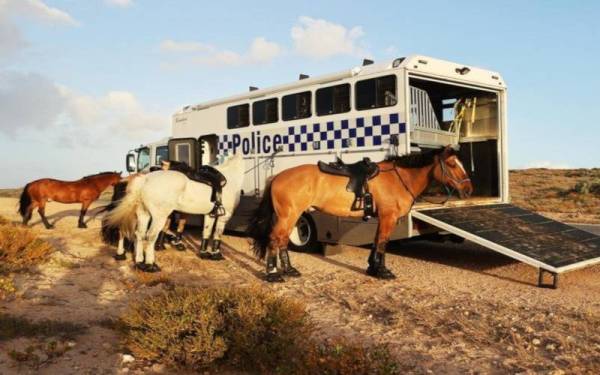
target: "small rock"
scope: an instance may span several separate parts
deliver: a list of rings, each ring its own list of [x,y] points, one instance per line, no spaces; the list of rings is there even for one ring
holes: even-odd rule
[[[153,365],[152,364],[151,370],[156,373],[162,373],[165,371],[166,367],[166,366],[162,364],[157,363]]]
[[[553,344],[548,344],[547,346],[546,344],[546,349],[550,351],[552,351],[556,349],[555,345]]]
[[[527,333],[531,333],[534,332],[533,328],[529,326],[528,325],[525,329],[525,330]]]
[[[135,361],[135,359],[132,355],[128,354],[122,354],[122,364],[131,363]]]
[[[536,338],[532,340],[532,344],[536,346],[540,345],[541,343],[542,342],[538,339]]]
[[[67,346],[70,348],[72,348],[76,346],[76,343],[72,341],[68,341],[70,342],[67,342]]]

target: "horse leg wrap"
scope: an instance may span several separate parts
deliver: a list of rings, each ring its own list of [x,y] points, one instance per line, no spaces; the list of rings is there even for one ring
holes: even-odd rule
[[[279,272],[278,273],[277,266],[277,256],[275,255],[270,255],[267,257],[266,266],[266,280],[269,282],[283,282],[284,280]]]
[[[208,245],[210,240],[207,238],[201,240],[200,249],[198,255],[201,259],[210,259],[211,257],[211,253],[206,249],[208,249]]]
[[[371,276],[382,279],[394,279],[395,275],[386,267],[385,262],[385,254],[383,251],[379,251],[382,247],[385,248],[385,243],[380,243],[377,248],[373,247],[370,254],[368,261],[369,265],[367,269],[366,273]]]
[[[155,251],[161,251],[166,249],[165,244],[164,246],[165,232],[163,231],[162,230],[159,234],[155,243]]]
[[[364,213],[363,220],[367,222],[370,218],[374,216],[374,211],[373,200],[372,195],[368,192],[364,194],[363,199],[364,204],[363,205]]]
[[[295,268],[291,265],[289,254],[287,249],[281,249],[279,253],[280,261],[281,261],[282,271],[284,275],[292,277],[297,277],[301,276],[301,273]]]
[[[222,254],[220,250],[221,242],[221,240],[214,240],[212,245],[212,249],[210,253],[210,258],[211,260],[215,260],[217,261],[225,259]]]
[[[180,251],[184,251],[187,249],[186,248],[182,240],[182,232],[177,232],[175,238],[171,243],[175,248],[176,250]]]

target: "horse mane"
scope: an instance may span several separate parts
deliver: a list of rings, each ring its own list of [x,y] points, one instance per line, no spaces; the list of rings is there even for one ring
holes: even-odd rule
[[[119,174],[118,172],[112,171],[104,171],[106,172],[102,172],[90,175],[85,176],[81,179],[86,179],[103,176],[106,175],[115,174]]]
[[[444,148],[440,148],[421,153],[413,153],[401,156],[389,156],[384,160],[394,163],[394,165],[405,168],[421,168],[433,164],[435,160],[435,156],[441,154],[444,150]]]

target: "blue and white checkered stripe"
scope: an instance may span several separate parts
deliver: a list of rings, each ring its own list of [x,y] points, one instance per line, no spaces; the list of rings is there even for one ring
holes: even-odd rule
[[[279,146],[283,147],[283,152],[293,152],[319,150],[330,150],[354,147],[370,147],[383,145],[391,136],[406,133],[406,124],[399,122],[399,116],[396,112],[388,115],[379,115],[368,117],[359,117],[351,120],[331,121],[323,123],[318,123],[290,126],[284,134],[279,133],[281,140]],[[227,153],[233,150],[233,134],[219,135],[219,153]]]

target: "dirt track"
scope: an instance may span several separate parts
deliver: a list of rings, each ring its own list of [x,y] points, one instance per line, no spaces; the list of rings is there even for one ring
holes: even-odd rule
[[[343,335],[364,341],[387,342],[399,358],[404,370],[417,373],[462,372],[476,371],[490,373],[537,371],[597,372],[600,368],[600,265],[562,275],[559,290],[535,288],[538,273],[535,269],[469,243],[461,245],[409,242],[392,244],[388,262],[398,279],[391,281],[374,280],[364,274],[368,250],[346,246],[342,254],[327,258],[309,254],[292,254],[292,261],[304,276],[282,284],[268,285],[261,280],[264,266],[253,259],[246,238],[226,236],[224,254],[227,259],[221,262],[200,261],[191,251],[180,253],[170,249],[158,254],[158,262],[163,269],[161,276],[173,282],[207,286],[224,286],[260,283],[277,293],[302,300],[326,337]],[[34,226],[43,236],[52,240],[59,250],[48,264],[41,266],[35,273],[15,276],[17,296],[0,304],[3,312],[39,319],[65,320],[87,325],[89,330],[74,340],[74,348],[58,359],[42,366],[43,373],[114,373],[122,370],[117,334],[102,324],[105,319],[117,317],[124,309],[128,300],[157,291],[164,287],[160,280],[143,285],[144,277],[133,271],[129,262],[118,263],[111,258],[115,250],[100,243],[98,219],[90,221],[86,230],[76,228],[78,207],[51,203],[47,209],[51,222],[57,222],[55,231],[45,231],[34,214]],[[19,368],[5,353],[12,348],[24,348],[28,339],[0,342],[0,373],[38,372],[26,367]],[[15,198],[0,198],[0,215],[16,220]],[[193,234],[188,237],[188,244],[194,243]]]

